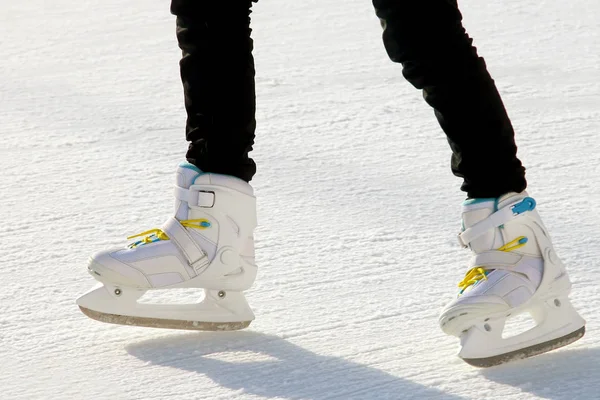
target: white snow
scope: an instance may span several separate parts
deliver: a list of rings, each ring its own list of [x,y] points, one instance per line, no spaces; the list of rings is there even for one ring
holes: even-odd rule
[[[96,283],[86,272],[87,256],[105,247],[125,244],[125,237],[160,225],[171,212],[173,172],[185,155],[184,114],[178,68],[179,52],[167,0],[31,0],[0,2],[0,190],[3,226],[0,240],[0,399],[11,399],[541,399],[600,399],[599,279],[600,173],[600,3],[596,0],[461,1],[466,26],[494,76],[516,128],[519,153],[528,169],[529,188],[575,283],[572,300],[588,323],[586,336],[576,344],[545,355],[488,370],[473,369],[456,357],[457,340],[442,333],[437,324],[438,311],[454,294],[469,256],[456,243],[462,194],[449,169],[450,152],[444,136],[420,93],[402,79],[400,66],[389,61],[381,43],[381,29],[368,0],[259,1],[253,12],[258,100],[258,138],[253,154],[260,171],[253,181],[259,200],[258,259],[261,269],[257,283],[247,296],[258,317],[247,331],[228,333],[194,333],[107,325],[85,318],[73,301]]]

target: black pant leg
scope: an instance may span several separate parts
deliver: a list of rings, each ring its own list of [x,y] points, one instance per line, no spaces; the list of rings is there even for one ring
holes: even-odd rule
[[[182,52],[180,69],[187,115],[186,138],[190,143],[186,156],[187,160],[204,171],[232,175],[247,181],[251,180],[256,171],[256,165],[248,155],[254,142],[256,124],[255,115],[255,72],[250,24],[251,0],[230,1],[212,0],[172,0],[171,11],[177,18],[177,40]]]
[[[520,192],[526,188],[525,170],[517,156],[513,128],[496,87],[487,70],[484,60],[477,55],[477,51],[462,25],[462,18],[456,0],[372,0],[376,13],[382,24],[384,45],[391,60],[402,64],[404,77],[415,87],[423,90],[425,100],[433,108],[440,125],[446,134],[453,153],[451,161],[452,172],[465,180],[461,189],[467,192],[469,197],[497,197],[509,191]]]

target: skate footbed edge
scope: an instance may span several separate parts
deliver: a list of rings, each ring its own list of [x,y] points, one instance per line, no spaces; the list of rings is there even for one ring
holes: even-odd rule
[[[252,321],[220,322],[191,321],[185,320],[176,320],[142,317],[128,316],[98,312],[85,307],[79,306],[82,312],[87,316],[92,319],[103,322],[122,325],[169,329],[209,331],[230,331],[243,329],[249,326]]]
[[[568,334],[558,338],[514,351],[490,357],[482,358],[463,358],[463,361],[473,366],[485,368],[507,363],[513,361],[524,359],[548,352],[568,345],[578,340],[584,336],[585,332],[585,326],[584,326]]]

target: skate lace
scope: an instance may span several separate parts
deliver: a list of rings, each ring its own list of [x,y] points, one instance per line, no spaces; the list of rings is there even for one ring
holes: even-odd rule
[[[487,280],[487,276],[495,269],[487,269],[483,266],[477,266],[470,269],[466,274],[463,280],[458,283],[458,287],[461,289],[459,294],[463,294],[466,289],[471,286],[476,284],[482,280]],[[520,236],[497,249],[498,251],[509,252],[524,246],[528,240],[526,236]]]
[[[128,240],[139,237],[145,236],[144,238],[128,245],[130,249],[146,244],[152,243],[160,241],[171,240],[166,233],[160,229],[152,229],[127,237]],[[182,220],[178,222],[182,225],[187,228],[200,229],[205,229],[211,226],[210,221],[203,219],[192,219],[188,220]]]

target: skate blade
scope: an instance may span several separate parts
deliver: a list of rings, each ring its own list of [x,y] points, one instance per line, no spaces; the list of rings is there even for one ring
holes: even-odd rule
[[[177,320],[156,318],[140,317],[112,314],[95,311],[85,307],[79,306],[82,312],[90,318],[102,322],[123,325],[157,328],[187,330],[208,331],[231,331],[244,329],[250,325],[251,321],[221,322],[211,322],[197,321]]]
[[[531,357],[551,351],[568,345],[578,340],[584,336],[585,330],[585,325],[579,329],[571,333],[561,337],[548,341],[525,348],[495,356],[484,358],[461,358],[467,363],[473,366],[485,368],[499,365],[514,361]]]

